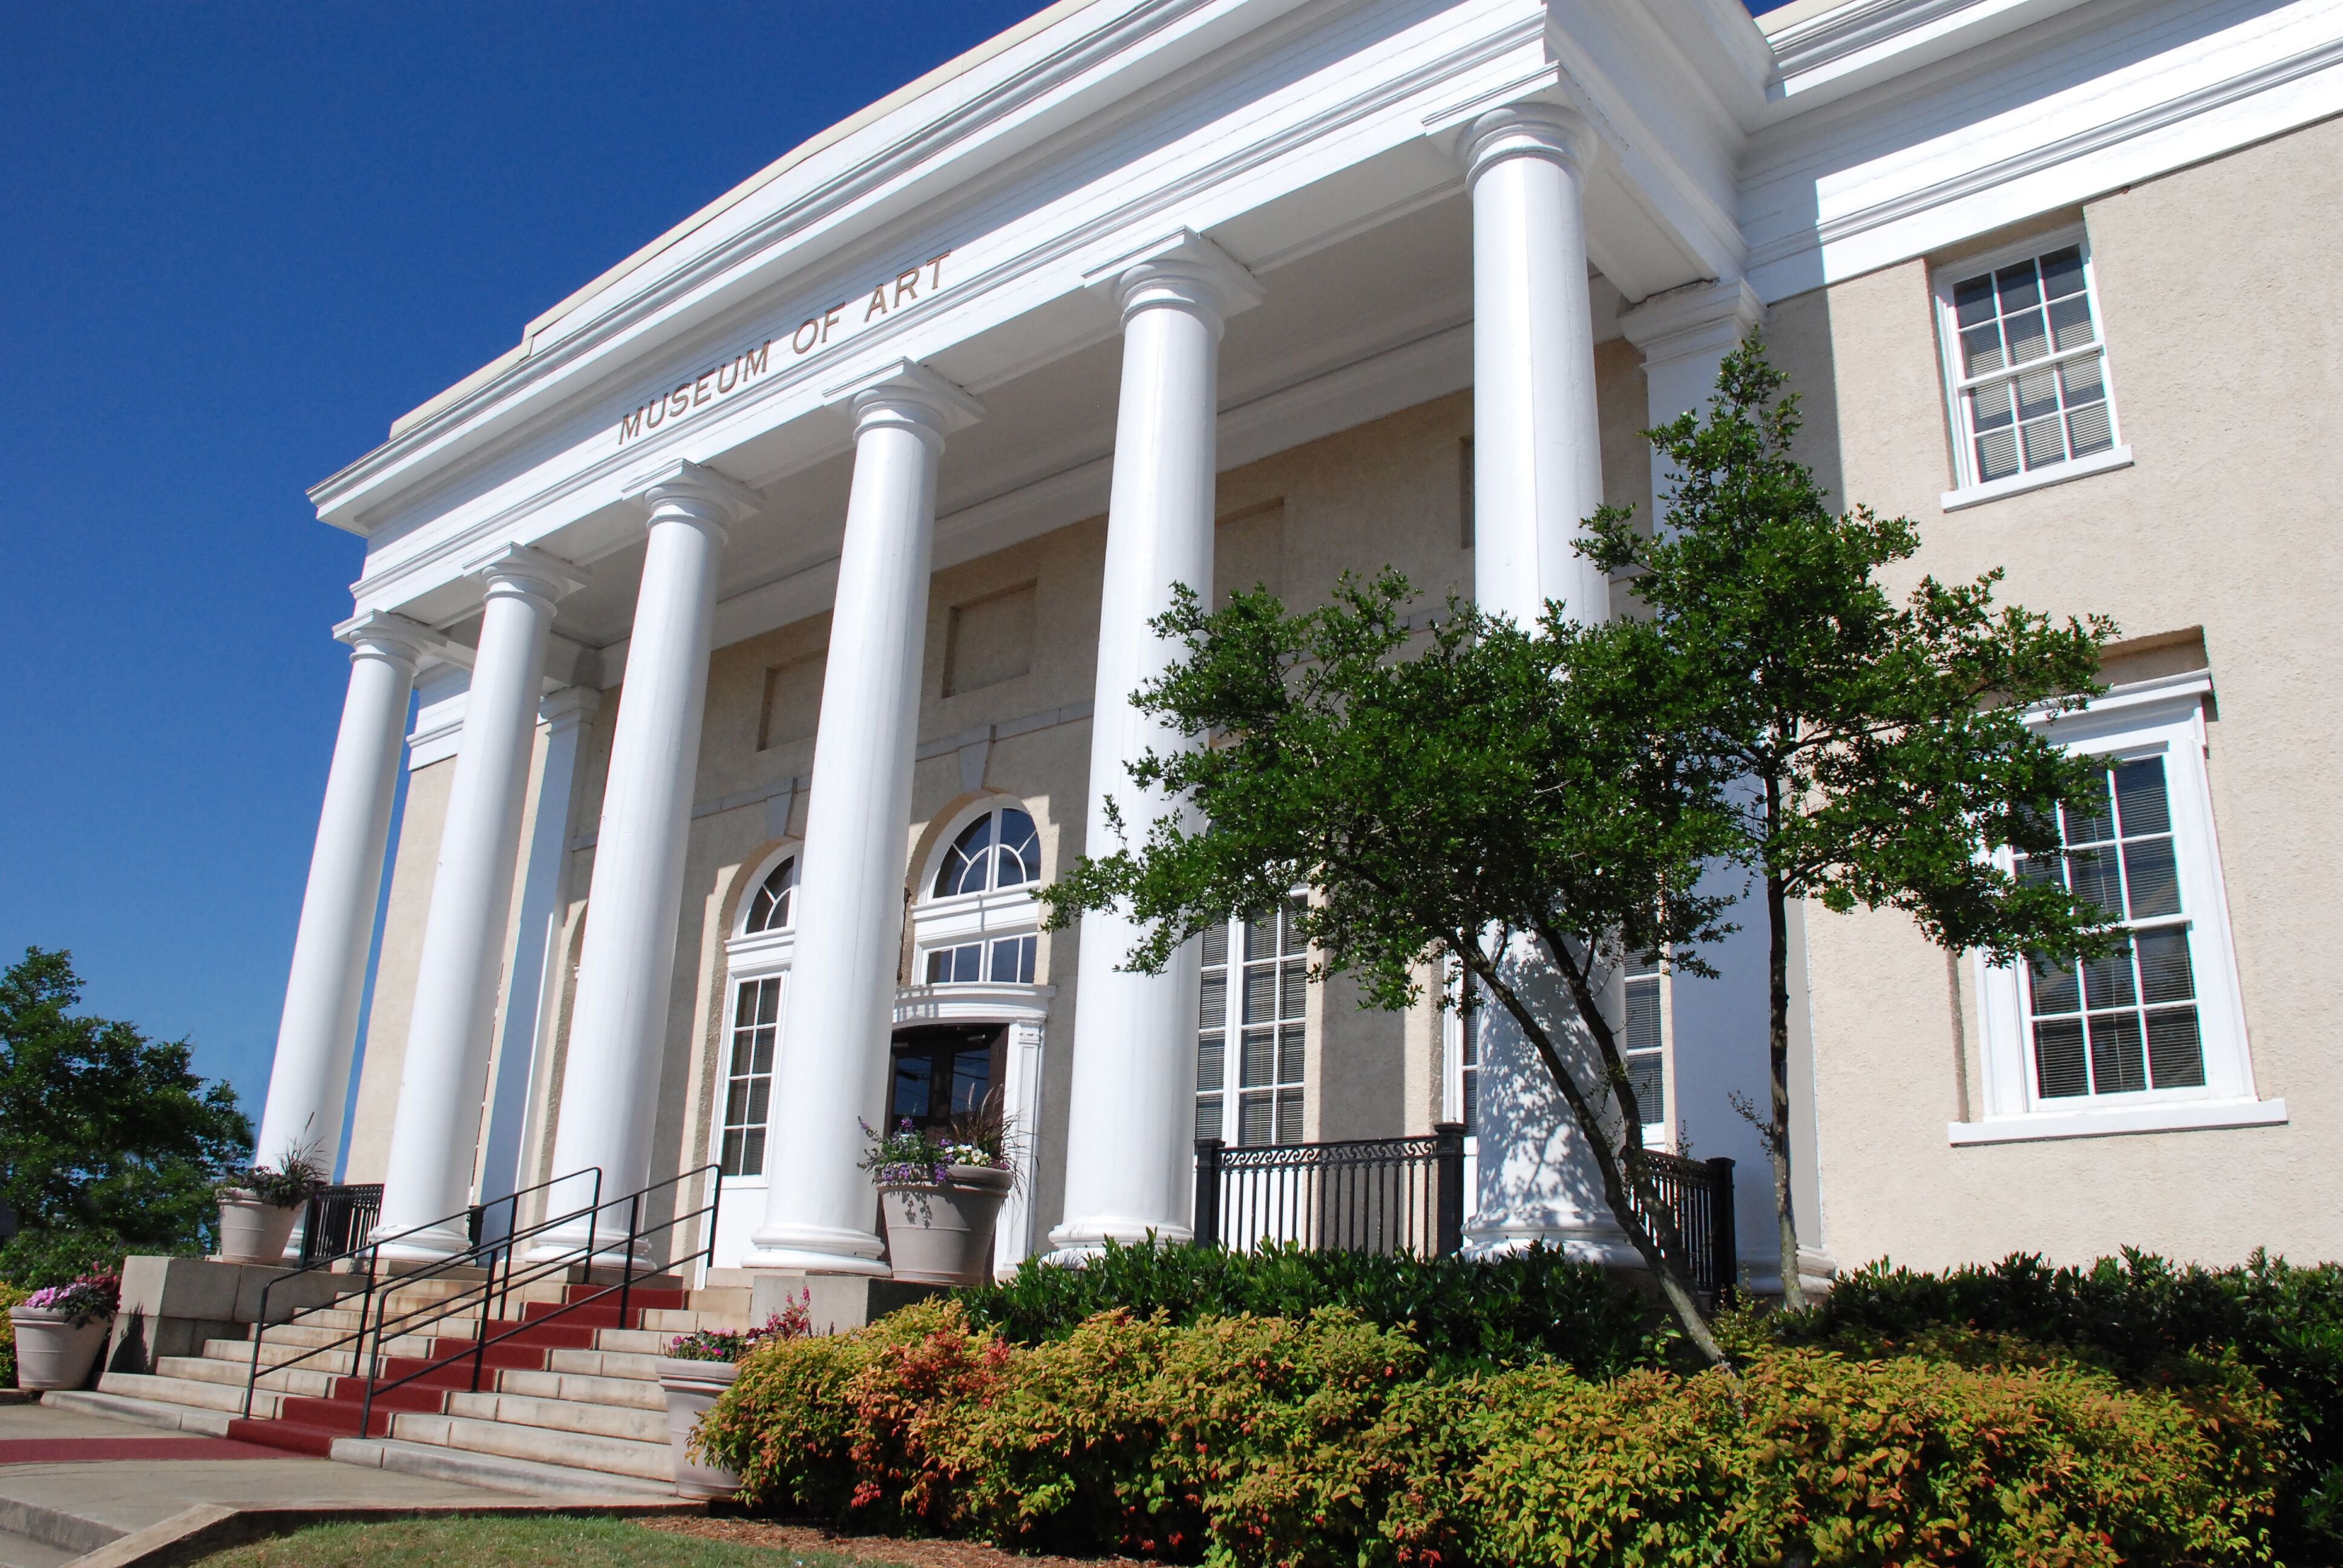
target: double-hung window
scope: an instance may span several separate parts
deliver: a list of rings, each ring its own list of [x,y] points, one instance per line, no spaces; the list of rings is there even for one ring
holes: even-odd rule
[[[1948,509],[2128,463],[2131,452],[2119,440],[2099,308],[2087,243],[2077,234],[1980,261],[1939,269],[1936,286],[1955,443],[1956,488],[1942,498]]]
[[[2119,686],[2082,711],[2045,719],[2046,733],[2097,764],[2086,797],[2060,809],[2058,853],[2009,859],[2019,878],[2063,887],[2098,906],[2123,932],[2122,943],[2104,958],[2039,952],[2019,965],[1979,967],[1984,1077],[1981,1120],[1952,1124],[1952,1141],[1963,1143],[2284,1121],[2284,1101],[2257,1100],[2213,827],[2201,708],[2210,679],[2201,672]]]
[[[1302,905],[1297,897],[1266,918],[1218,923],[1202,932],[1195,1136],[1246,1147],[1303,1141],[1305,1056],[1308,1043],[1306,944],[1299,937],[1295,918]]]

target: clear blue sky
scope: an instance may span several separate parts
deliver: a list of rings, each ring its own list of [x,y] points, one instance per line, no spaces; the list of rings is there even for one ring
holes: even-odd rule
[[[380,442],[391,420],[514,344],[526,320],[807,136],[1038,8],[1028,0],[908,0],[882,6],[708,0],[684,4],[155,4],[9,7],[0,21],[0,962],[33,944],[74,951],[90,1010],[195,1042],[199,1070],[231,1080],[256,1119],[347,664],[327,629],[348,612],[360,542],[317,522],[303,490]]]

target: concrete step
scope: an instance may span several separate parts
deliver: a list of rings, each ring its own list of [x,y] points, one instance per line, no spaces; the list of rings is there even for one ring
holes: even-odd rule
[[[242,1390],[250,1376],[248,1364],[205,1357],[170,1357],[157,1358],[154,1375],[186,1382],[222,1384]],[[336,1373],[303,1367],[288,1371],[263,1370],[258,1380],[258,1388],[271,1392],[321,1397],[330,1393]]]
[[[498,1392],[523,1397],[661,1412],[666,1409],[664,1392],[656,1381],[627,1377],[608,1377],[575,1372],[511,1369],[498,1374]]]
[[[672,1482],[587,1470],[393,1439],[344,1439],[333,1443],[330,1457],[343,1462],[383,1468],[432,1479],[457,1482],[495,1491],[552,1497],[644,1499],[673,1496]]]
[[[103,1388],[98,1391],[55,1391],[43,1395],[44,1405],[127,1421],[152,1427],[225,1437],[230,1417],[225,1413]],[[108,1379],[132,1375],[108,1373]]]
[[[548,1356],[547,1370],[558,1372],[657,1382],[657,1354],[598,1349],[595,1350],[555,1350]]]
[[[609,1404],[533,1397],[501,1392],[476,1393],[457,1392],[446,1400],[446,1412],[449,1415],[645,1442],[663,1442],[668,1439],[664,1406],[658,1411]]]
[[[212,1413],[224,1420],[244,1414],[245,1391],[241,1383],[209,1382],[154,1374],[107,1372],[102,1376],[97,1392],[156,1403],[180,1406]],[[286,1395],[267,1391],[255,1391],[251,1413],[255,1419],[274,1419]]]
[[[85,1554],[75,1550],[53,1545],[31,1536],[0,1529],[0,1568],[60,1568]]]
[[[443,1414],[399,1412],[391,1419],[390,1438],[576,1469],[593,1471],[672,1483],[672,1458],[666,1441],[654,1442]]]
[[[607,1328],[596,1331],[591,1349],[655,1357],[666,1351],[673,1335],[650,1330]]]

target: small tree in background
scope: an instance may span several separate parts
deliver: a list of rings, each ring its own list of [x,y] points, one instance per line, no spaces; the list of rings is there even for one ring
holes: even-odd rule
[[[1993,602],[1999,569],[1953,586],[1926,577],[1900,606],[1875,579],[1879,568],[1911,558],[1920,545],[1916,525],[1860,508],[1833,515],[1809,469],[1790,456],[1801,422],[1783,376],[1753,341],[1725,357],[1711,407],[1644,433],[1680,475],[1666,498],[1666,526],[1656,539],[1636,532],[1628,508],[1606,508],[1589,521],[1584,553],[1607,570],[1636,569],[1631,590],[1651,609],[1649,661],[1684,683],[1667,694],[1669,743],[1747,781],[1719,801],[1729,809],[1730,858],[1763,882],[1769,941],[1770,1112],[1756,1120],[1773,1168],[1785,1305],[1801,1306],[1789,1145],[1787,902],[1810,899],[1835,911],[1889,906],[1910,913],[1932,942],[2008,962],[2029,951],[2102,953],[2119,943],[2105,912],[2053,879],[2016,879],[1984,850],[2001,845],[2057,863],[2056,804],[2081,799],[2098,764],[2068,755],[2026,722],[2037,704],[2073,709],[2097,692],[2099,648],[2116,630],[2105,617],[2065,622]]]
[[[114,1269],[126,1251],[181,1251],[200,1244],[214,1219],[214,1183],[245,1161],[254,1134],[229,1086],[195,1075],[186,1042],[155,1042],[131,1023],[73,1015],[82,985],[66,952],[32,949],[0,978],[0,1195],[22,1228],[0,1250],[0,1276],[31,1286],[59,1282],[97,1263]]]
[[[1453,955],[1517,1024],[1547,1069],[1597,1167],[1604,1201],[1654,1275],[1693,1342],[1714,1362],[1724,1358],[1684,1274],[1682,1240],[1642,1158],[1643,1116],[1604,997],[1623,952],[1658,950],[1697,970],[1696,945],[1724,933],[1696,886],[1705,863],[1732,848],[1732,822],[1714,807],[1718,782],[1672,748],[1673,647],[1620,626],[1584,628],[1550,615],[1533,631],[1455,604],[1425,633],[1409,630],[1410,586],[1391,571],[1368,583],[1346,576],[1327,607],[1292,616],[1264,589],[1212,614],[1185,588],[1155,629],[1185,644],[1186,658],[1134,696],[1140,707],[1209,746],[1145,758],[1130,770],[1137,783],[1192,806],[1195,824],[1166,817],[1143,841],[1082,859],[1044,893],[1053,930],[1094,909],[1121,908],[1148,930],[1129,967],[1159,973],[1176,947],[1232,913],[1263,915],[1305,882],[1312,894],[1298,922],[1313,952],[1313,973],[1352,972],[1373,1006],[1401,1009],[1419,996],[1426,969]]]

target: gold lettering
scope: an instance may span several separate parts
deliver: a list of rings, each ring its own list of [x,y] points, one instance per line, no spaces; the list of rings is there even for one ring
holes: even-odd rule
[[[820,341],[820,322],[818,318],[809,318],[798,328],[791,337],[791,345],[794,352],[801,356]]]
[[[688,382],[680,385],[668,396],[670,416],[679,417],[688,413],[690,407],[691,383]]]
[[[888,309],[884,285],[875,287],[866,307],[864,319],[866,323],[876,315],[883,315]]]
[[[692,407],[701,406],[712,401],[713,395],[709,385],[714,372],[700,374],[693,384]]]
[[[839,325],[838,320],[839,312],[844,308],[842,305],[831,307],[823,316],[820,342],[828,343],[832,329]]]
[[[619,439],[622,444],[630,438],[639,437],[642,432],[645,410],[639,407],[620,420]]]
[[[769,352],[773,340],[769,339],[757,348],[748,351],[741,356],[743,381],[751,376],[764,374],[767,368]]]
[[[922,264],[923,267],[932,270],[930,286],[931,292],[940,287],[940,263],[951,254],[948,251]]]
[[[725,366],[719,367],[717,372],[716,390],[719,396],[730,392],[740,380],[742,357],[737,356],[735,360]]]
[[[649,428],[658,428],[663,422],[668,411],[668,399],[660,398],[646,406],[647,418],[646,422]]]
[[[907,294],[915,301],[918,297],[917,291],[920,269],[916,267],[898,276],[894,281],[894,306],[902,305]]]

